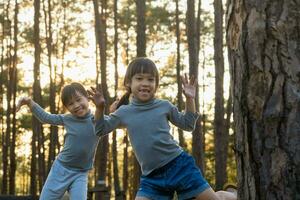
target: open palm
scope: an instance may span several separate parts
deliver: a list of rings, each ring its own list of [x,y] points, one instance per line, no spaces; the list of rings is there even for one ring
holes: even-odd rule
[[[191,76],[189,80],[187,74],[183,75],[185,76],[181,76],[183,88],[183,92],[185,96],[185,97],[190,98],[195,98],[196,94],[196,88],[197,82],[194,76]]]
[[[91,87],[91,89],[87,91],[89,95],[89,99],[94,103],[97,108],[104,108],[105,104],[105,100],[102,90],[101,86],[99,85],[97,88],[97,89],[93,87]]]

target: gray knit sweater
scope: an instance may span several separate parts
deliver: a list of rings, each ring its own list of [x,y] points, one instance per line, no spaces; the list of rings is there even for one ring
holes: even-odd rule
[[[98,144],[99,138],[95,133],[94,118],[90,111],[86,116],[80,118],[76,117],[70,114],[51,114],[44,111],[45,110],[35,103],[32,108],[32,111],[34,115],[40,122],[53,125],[61,125],[65,127],[64,145],[62,151],[58,154],[57,158],[61,163],[65,167],[73,170],[84,171],[88,170],[92,168],[96,149]]]
[[[105,116],[96,122],[96,133],[101,136],[106,134],[119,127],[126,127],[128,131],[130,140],[134,151],[142,170],[142,175],[149,175],[152,171],[165,165],[179,155],[183,150],[173,138],[173,137],[170,133],[170,127],[168,121],[169,121],[178,127],[184,130],[191,131],[194,129],[195,123],[198,117],[198,114],[190,112],[182,113],[172,104],[168,101],[165,100],[153,99],[146,103],[142,103],[133,98],[129,105],[123,105],[113,113]]]

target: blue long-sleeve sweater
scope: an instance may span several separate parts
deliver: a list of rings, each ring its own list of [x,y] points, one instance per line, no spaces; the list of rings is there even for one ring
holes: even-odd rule
[[[83,171],[89,170],[93,167],[93,163],[96,149],[98,144],[99,138],[95,133],[94,117],[90,112],[85,116],[81,118],[74,116],[70,114],[51,114],[44,111],[38,104],[34,103],[32,109],[33,114],[37,119],[43,123],[54,125],[61,125],[65,127],[64,145],[62,151],[58,154],[57,158],[61,164],[67,168],[74,170]]]
[[[168,101],[165,100],[153,99],[145,103],[140,102],[133,98],[130,104],[122,106],[112,114],[106,115],[96,122],[97,134],[101,136],[106,134],[119,127],[126,127],[128,131],[130,140],[134,151],[142,170],[142,175],[148,175],[154,170],[165,165],[179,155],[183,150],[173,138],[170,132],[170,127],[168,121],[169,121],[178,127],[184,130],[191,131],[194,129],[195,123],[198,117],[198,114],[190,112],[182,113],[172,104]]]

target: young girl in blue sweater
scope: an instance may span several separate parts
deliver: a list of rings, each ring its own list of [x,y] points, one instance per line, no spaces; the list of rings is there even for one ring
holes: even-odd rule
[[[124,82],[127,92],[120,100],[117,110],[109,115],[104,115],[104,101],[94,102],[100,115],[99,119],[96,123],[97,134],[101,136],[107,134],[117,128],[122,127],[127,128],[132,146],[137,159],[141,167],[142,173],[140,180],[140,186],[136,196],[136,200],[167,200],[172,199],[175,191],[179,199],[220,200],[222,199],[231,200],[237,199],[235,194],[223,191],[214,192],[202,175],[193,158],[179,146],[170,133],[169,121],[176,126],[184,130],[189,131],[193,131],[198,115],[195,111],[195,104],[194,100],[196,91],[196,81],[192,76],[190,80],[186,76],[182,78],[184,94],[186,98],[186,110],[182,113],[172,104],[168,101],[155,98],[155,94],[159,84],[159,73],[154,63],[149,58],[137,58],[130,63],[127,69]],[[95,96],[100,96],[103,101],[102,91],[95,91]],[[129,102],[127,105],[120,105],[124,102]],[[129,100],[130,95],[132,97],[130,101]]]
[[[91,91],[86,91],[82,85],[78,83],[72,83],[63,88],[61,96],[62,103],[69,112],[68,114],[54,114],[48,113],[30,98],[28,97],[24,97],[20,99],[17,106],[18,111],[23,105],[27,105],[31,110],[34,116],[40,121],[47,124],[64,126],[65,130],[64,145],[62,149],[53,163],[41,193],[40,200],[56,200],[61,199],[65,192],[68,191],[71,200],[87,200],[87,195],[88,171],[93,167],[93,163],[96,149],[100,137],[95,134],[95,119],[89,108],[89,104],[88,100],[99,101],[95,96],[93,96]],[[92,88],[90,89],[93,91],[96,89]],[[97,116],[97,110],[95,114]]]

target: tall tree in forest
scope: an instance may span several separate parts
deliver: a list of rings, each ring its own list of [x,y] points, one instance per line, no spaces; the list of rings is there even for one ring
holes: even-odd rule
[[[124,147],[123,152],[123,178],[122,176],[123,187],[124,199],[126,199],[128,187],[129,180],[128,179],[129,175],[128,170],[128,151],[129,143],[127,135],[127,132],[125,132],[123,140]]]
[[[47,0],[47,6],[44,4],[46,4],[45,0],[43,0],[43,5],[45,25],[46,40],[47,54],[49,70],[50,78],[49,76],[50,81],[49,100],[50,109],[50,113],[54,113],[53,114],[57,113],[56,109],[55,96],[56,87],[55,78],[56,74],[54,68],[52,64],[52,48],[53,50],[52,39],[52,9],[51,0]],[[49,151],[48,157],[47,172],[49,172],[53,161],[54,161],[56,154],[56,149],[58,137],[58,127],[56,126],[50,126]]]
[[[10,86],[8,86],[12,88],[12,106],[13,104],[12,111],[12,130],[11,134],[10,151],[10,161],[9,180],[9,194],[15,194],[15,190],[16,184],[15,180],[16,176],[16,155],[15,151],[16,141],[16,103],[17,83],[17,79],[18,81],[17,74],[17,63],[18,57],[17,53],[18,47],[18,22],[19,4],[17,0],[15,0],[14,19],[13,37],[14,45],[13,50],[14,48],[14,54],[12,58],[12,68],[11,75],[12,77],[10,82]]]
[[[34,67],[33,74],[34,78],[33,89],[33,100],[36,102],[41,105],[42,101],[41,95],[40,76],[40,56],[41,52],[40,39],[40,31],[39,27],[40,15],[40,0],[34,0]],[[33,133],[32,140],[32,148],[31,169],[30,171],[31,175],[30,188],[30,192],[33,196],[37,194],[37,187],[36,183],[37,183],[36,179],[38,174],[39,180],[39,184],[40,188],[43,183],[40,182],[44,180],[45,179],[41,179],[43,174],[41,167],[41,164],[39,164],[39,169],[37,172],[37,164],[36,160],[37,152],[42,151],[38,149],[37,148],[36,143],[39,144],[38,147],[41,147],[41,143],[42,126],[37,119],[33,116],[32,119],[32,128],[33,130],[32,135]],[[38,161],[40,163],[42,158],[39,154]]]
[[[101,0],[101,14],[99,11],[99,4],[98,0],[93,0],[95,17],[95,24],[96,38],[99,49],[100,54],[100,58],[101,80],[101,85],[102,89],[104,92],[104,97],[106,100],[106,110],[105,112],[107,115],[108,111],[108,107],[110,99],[108,91],[107,83],[106,62],[106,36],[107,38],[106,31],[106,8],[107,10],[106,0]],[[105,136],[100,139],[99,146],[97,150],[97,154],[98,160],[96,160],[96,162],[98,169],[98,184],[99,182],[100,181],[105,181],[105,179],[107,171],[107,157],[109,145],[108,140],[108,136]],[[99,196],[98,195],[97,199],[101,199],[103,197]]]
[[[119,21],[119,26],[120,28],[125,34],[120,34],[120,41],[122,36],[123,35],[125,36],[124,37],[122,45],[122,49],[124,53],[124,56],[122,56],[122,61],[126,67],[127,65],[128,67],[130,56],[130,46],[129,48],[130,40],[130,30],[132,26],[133,20],[133,15],[130,6],[134,3],[129,0],[120,7],[119,16],[120,16]],[[125,199],[127,193],[129,197],[130,200],[132,192],[129,190],[131,189],[130,184],[133,182],[129,180],[130,178],[130,171],[129,173],[130,167],[129,163],[130,156],[129,145],[128,134],[126,130],[124,130],[123,145],[124,145],[123,152],[123,178],[122,176],[123,189],[125,196],[124,195]]]
[[[202,100],[202,106],[201,104],[202,110],[201,122],[202,130],[202,142],[203,146],[202,147],[203,155],[203,159],[204,159],[202,163],[203,163],[202,170],[204,174],[206,172],[205,149],[206,138],[207,128],[207,115],[205,109],[205,99],[204,97],[206,90],[207,85],[205,79],[205,66],[206,62],[205,51],[203,47],[202,51],[203,55],[203,60],[201,65],[202,71],[201,77],[202,81],[202,92],[200,100],[201,98]]]
[[[144,0],[138,0],[140,1],[136,1],[136,7],[137,25],[136,31],[137,35],[136,40],[137,46],[136,44],[137,52],[137,57],[141,57],[146,56],[146,26],[145,19],[146,5],[146,1]]]
[[[222,0],[214,0],[214,51],[215,73],[215,100],[214,123],[214,135],[215,167],[215,190],[221,190],[226,182],[227,177],[226,168],[227,157],[228,137],[226,134],[224,116],[224,97],[223,95],[224,91],[223,87],[224,73],[224,67],[223,44],[223,9]]]
[[[2,157],[2,161],[0,167],[3,171],[2,172],[2,186],[0,190],[2,194],[5,194],[3,188],[3,177],[7,174],[5,170],[4,172],[4,161],[3,163],[4,154],[3,156],[5,146],[4,145],[5,138],[4,125],[4,100],[3,96],[5,95],[0,95],[0,122],[1,130],[0,128],[1,138]],[[0,67],[1,65],[0,72],[0,94],[4,94],[5,77],[4,66],[4,53],[5,49],[4,46],[5,45],[4,41],[5,35],[5,19],[4,16],[2,21],[1,19],[2,33],[1,31],[2,36],[0,36],[1,40],[1,50]]]
[[[62,64],[61,65],[61,70],[59,78],[60,78],[60,82],[57,89],[59,94],[65,82],[64,74],[65,66],[65,56],[67,51],[68,43],[68,41],[69,35],[67,26],[68,28],[67,12],[67,8],[69,7],[67,3],[63,1],[62,4],[62,10],[63,8],[62,14],[63,12],[62,21],[63,27],[61,31],[60,30],[61,36],[61,41],[57,40],[55,45],[53,46],[58,46],[57,50],[55,52],[55,56],[58,58],[60,58]],[[60,144],[58,139],[57,142],[58,149],[60,149]],[[58,111],[60,106],[60,105],[58,102],[57,109]],[[61,46],[61,53],[59,53],[59,46]]]
[[[10,136],[11,128],[11,120],[10,116],[11,112],[11,87],[9,87],[11,76],[11,74],[12,56],[10,52],[12,51],[11,46],[12,48],[11,41],[11,20],[9,19],[10,1],[8,1],[6,6],[4,10],[3,30],[4,32],[3,36],[6,40],[6,44],[5,45],[6,47],[5,58],[7,66],[7,71],[5,80],[6,80],[5,84],[6,90],[6,126],[5,133],[3,130],[2,143],[2,159],[3,165],[1,194],[7,194],[8,192],[8,169],[9,165],[8,164],[9,153]],[[3,66],[4,64],[4,58],[3,60]],[[4,51],[4,46],[3,49]]]
[[[198,2],[198,11],[197,20],[195,17],[195,2],[196,1],[192,0],[187,1],[186,24],[188,45],[189,61],[189,77],[193,76],[198,79],[199,50],[200,36],[200,23],[201,1]],[[199,118],[196,123],[196,126],[193,132],[192,147],[192,153],[198,166],[203,170],[204,168],[204,152],[202,151],[203,143],[203,138],[201,124],[201,119]],[[196,102],[196,110],[199,114],[199,90],[197,86],[195,104]]]
[[[136,6],[137,24],[136,31],[137,35],[136,40],[137,57],[145,57],[146,55],[146,26],[145,19],[146,5],[146,1],[144,0],[138,0],[140,1],[136,1]],[[135,195],[137,191],[139,186],[139,180],[141,175],[141,171],[140,166],[136,159],[136,157],[133,157],[133,168],[134,172],[136,172],[132,183],[133,185],[133,191]]]
[[[178,107],[179,111],[182,111],[183,105],[182,87],[181,74],[182,68],[180,60],[181,59],[180,48],[180,39],[181,41],[180,33],[180,29],[179,10],[179,4],[178,0],[175,0],[176,8],[176,12],[175,16],[176,20],[176,41],[177,49],[176,54],[177,52],[176,63],[176,69],[177,85],[178,91],[177,95]],[[179,144],[180,146],[185,148],[186,146],[184,138],[182,129],[178,129],[179,140]]]
[[[115,199],[117,200],[121,200],[124,198],[123,197],[120,186],[119,174],[118,165],[117,140],[117,135],[116,131],[113,131],[113,138],[112,149],[113,169],[114,184],[115,196],[116,196]],[[115,100],[117,96],[118,84],[118,39],[119,41],[118,32],[118,0],[114,0],[114,8],[113,6],[114,14],[114,55],[115,75],[115,84],[114,89],[115,87],[115,94],[114,92]]]
[[[300,164],[299,160],[300,150],[300,136],[299,132],[300,122],[300,97],[299,92],[300,84],[300,43],[299,27],[300,17],[300,1],[275,1],[267,0],[263,2],[243,1],[239,0],[235,1],[229,0],[227,18],[227,41],[229,52],[229,58],[233,88],[233,103],[236,147],[239,199],[248,200],[259,199],[263,200],[288,199],[299,199],[300,195]]]

